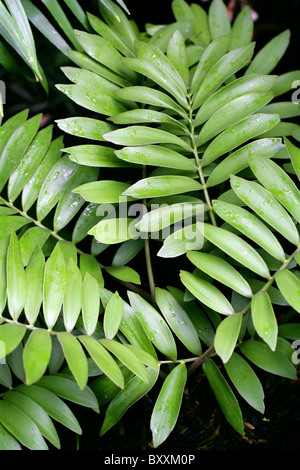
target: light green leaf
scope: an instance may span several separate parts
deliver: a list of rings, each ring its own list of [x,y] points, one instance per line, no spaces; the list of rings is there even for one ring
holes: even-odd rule
[[[298,246],[299,240],[299,235],[294,223],[288,214],[271,193],[264,188],[260,184],[235,176],[231,176],[231,187],[239,198],[258,215],[276,230],[280,233],[292,243]]]
[[[120,197],[129,186],[127,183],[120,182],[116,181],[102,180],[100,181],[95,181],[88,183],[82,185],[74,189],[73,192],[80,194],[82,198],[89,202],[96,203],[106,204],[107,203],[117,203],[120,201]]]
[[[194,100],[193,107],[195,109],[202,105],[207,98],[209,96],[221,86],[226,80],[248,64],[253,54],[254,48],[254,43],[250,44],[229,52],[218,61],[209,71],[203,80],[197,93]]]
[[[244,430],[243,420],[240,408],[237,400],[230,387],[217,366],[213,360],[209,358],[204,363],[202,367],[205,374],[214,393],[220,407],[226,419],[237,432],[242,435]]]
[[[207,181],[207,186],[210,187],[215,186],[220,183],[229,179],[230,175],[234,175],[238,173],[249,166],[249,158],[252,154],[261,155],[262,157],[271,158],[284,148],[284,147],[280,138],[273,138],[267,139],[259,139],[244,146],[232,153],[218,164],[212,171]]]
[[[67,133],[72,135],[89,139],[94,140],[103,141],[103,134],[110,132],[114,130],[114,126],[110,125],[109,123],[91,118],[83,117],[72,117],[70,118],[56,120],[58,127],[63,131]]]
[[[234,149],[245,142],[273,128],[280,120],[279,115],[255,114],[241,120],[241,121],[231,126],[216,137],[208,146],[204,153],[201,164],[206,165],[210,163],[220,156]]]
[[[94,256],[86,254],[81,254],[80,257],[80,269],[82,277],[83,278],[84,278],[86,273],[88,273],[98,281],[99,287],[103,287],[104,286],[104,282],[102,273],[100,265],[96,258]]]
[[[207,47],[211,41],[211,39],[208,21],[208,16],[206,12],[200,5],[194,3],[190,5],[194,16],[194,31],[195,35],[193,39],[198,39],[199,43]]]
[[[38,227],[33,227],[28,229],[20,239],[20,247],[22,259],[24,266],[27,266],[34,251],[37,247],[42,248],[45,243],[48,239],[50,235],[50,231],[45,230],[44,228]]]
[[[233,384],[241,396],[255,409],[262,413],[264,413],[265,408],[264,403],[264,392],[260,381],[255,373],[248,363],[238,354],[234,352],[229,360],[225,365],[225,368],[228,375]]]
[[[52,168],[59,159],[61,155],[61,149],[63,145],[63,138],[58,136],[50,145],[44,157],[40,163],[36,170],[28,182],[24,187],[22,194],[22,201],[23,211],[26,213],[38,197],[41,188],[48,174]]]
[[[27,295],[27,281],[23,265],[19,243],[17,235],[13,232],[12,232],[7,253],[7,297],[9,313],[14,320],[17,320],[26,303]]]
[[[56,322],[62,306],[66,288],[67,276],[66,264],[65,259],[59,244],[57,244],[54,249],[51,255],[48,259],[45,266],[44,277],[43,300],[44,318],[49,329],[52,329]]]
[[[135,147],[140,145],[144,145],[162,143],[174,144],[187,150],[191,151],[191,147],[182,139],[168,132],[159,129],[143,126],[129,126],[129,127],[118,129],[114,131],[107,133],[103,135],[104,139],[115,144],[125,146],[131,146]]]
[[[189,73],[187,52],[186,50],[185,41],[182,35],[178,29],[173,35],[169,42],[167,52],[167,56],[170,61],[177,71],[182,78],[187,87],[189,83]]]
[[[300,314],[300,281],[297,276],[288,270],[282,270],[277,273],[275,277],[276,282],[279,289],[282,294],[288,303]]]
[[[33,330],[25,344],[23,352],[23,360],[26,377],[26,384],[30,385],[33,383],[38,381],[45,372],[50,360],[52,345],[50,335],[48,331],[44,330]]]
[[[151,177],[143,179],[134,184],[124,191],[123,195],[127,196],[127,195],[138,199],[143,198],[157,197],[166,196],[199,190],[201,188],[201,184],[188,177],[183,176],[167,175],[162,175],[164,176]]]
[[[154,449],[156,448],[165,441],[174,428],[176,424],[179,414],[184,390],[187,378],[187,372],[185,363],[181,363],[174,368],[167,377],[164,382],[158,397],[156,401],[152,412],[150,426],[152,433]]]
[[[273,194],[280,203],[300,222],[300,192],[293,181],[281,167],[271,160],[267,159],[262,159],[252,155],[249,159],[250,168],[264,187]]]
[[[275,351],[277,343],[278,327],[276,317],[272,305],[270,298],[267,292],[262,291],[253,297],[251,304],[251,316],[254,327],[258,335],[268,344],[272,351]]]
[[[106,167],[110,168],[119,167],[130,166],[125,162],[123,162],[117,158],[114,153],[114,149],[98,145],[83,145],[79,146],[76,146],[63,149],[63,151],[68,153],[68,156],[70,160],[80,165],[90,166],[95,167]]]
[[[130,22],[120,7],[113,3],[107,0],[99,0],[99,6],[100,12],[103,17],[108,24],[126,43],[130,48],[134,50],[134,44],[136,39],[137,39],[135,31]],[[121,7],[123,7],[127,13],[129,13],[127,8],[123,0],[117,0]]]
[[[122,373],[118,365],[104,347],[97,341],[93,337],[85,336],[80,336],[79,338],[82,343],[87,350],[93,360],[97,365],[103,372],[108,377],[120,388],[124,388],[124,378]]]
[[[117,333],[119,329],[120,323],[121,323],[124,309],[124,303],[123,299],[119,296],[118,292],[115,292],[108,302],[104,313],[103,322],[104,332],[107,339],[113,339]]]
[[[160,288],[156,288],[156,301],[159,308],[163,314],[167,322],[174,333],[189,351],[198,356],[200,356],[202,352],[202,348],[196,331],[189,317],[183,308],[171,294],[166,290]]]
[[[270,275],[267,265],[255,249],[241,238],[235,234],[228,231],[228,230],[207,224],[197,223],[198,229],[201,231],[205,238],[215,245],[234,259],[254,272],[263,277],[269,279]]]
[[[16,347],[20,344],[25,334],[26,330],[26,326],[10,323],[8,323],[0,326],[0,340],[2,345],[0,353],[0,358],[2,359],[9,354],[14,351]],[[4,343],[4,348],[3,346]]]
[[[199,269],[218,281],[231,288],[242,295],[246,297],[251,297],[252,293],[251,289],[248,283],[235,268],[234,268],[226,261],[219,257],[214,255],[201,252],[192,251],[188,251],[187,254],[188,259]]]
[[[208,18],[209,20],[209,27],[212,39],[215,39],[231,32],[231,27],[227,9],[225,5],[222,0],[213,0],[209,8]]]
[[[213,285],[207,281],[200,278],[190,273],[185,271],[180,271],[180,277],[181,281],[184,285],[200,302],[209,307],[213,310],[220,313],[224,315],[230,315],[234,313],[234,311],[231,305],[225,296]]]
[[[99,285],[97,280],[87,272],[84,277],[82,285],[82,314],[84,326],[86,332],[88,336],[91,336],[95,330],[97,323],[99,314],[100,304],[100,298]]]
[[[88,232],[89,234],[95,236],[96,240],[102,243],[109,244],[117,244],[128,240],[137,237],[138,233],[135,227],[135,219],[119,218],[121,219],[109,219],[101,221]]]
[[[133,292],[128,292],[128,296],[132,307],[140,321],[144,329],[147,336],[157,349],[165,355],[175,361],[177,356],[176,344],[172,334],[168,326],[161,315],[145,300],[140,295]]]
[[[294,145],[290,141],[289,139],[285,138],[284,141],[289,155],[293,165],[293,167],[299,180],[300,180],[300,149]]]
[[[26,317],[30,325],[34,325],[35,322],[39,314],[43,299],[43,283],[44,279],[45,259],[41,249],[38,246],[34,251],[31,257],[25,272],[26,275],[27,285],[31,287],[28,289],[26,301],[24,309]]]
[[[81,346],[79,341],[71,334],[67,332],[63,332],[56,334],[59,341],[69,368],[73,375],[77,383],[81,390],[83,390],[87,384],[88,376],[88,365],[85,354]]]
[[[243,8],[236,18],[233,24],[231,34],[230,50],[233,50],[251,43],[253,36],[254,24],[250,8],[247,6]]]
[[[185,170],[189,170],[193,171],[195,167],[194,161],[185,157],[182,155],[168,148],[156,145],[144,145],[146,146],[134,147],[125,147],[122,149],[115,152],[118,158],[123,161],[140,164]]]
[[[249,238],[255,242],[275,258],[282,262],[285,262],[285,254],[282,247],[268,227],[262,222],[256,216],[244,209],[235,205],[220,201],[213,201],[213,207],[218,216],[222,218],[226,222],[234,227]]]
[[[82,302],[82,277],[81,272],[74,260],[70,259],[67,265],[67,278],[66,289],[63,302],[63,314],[64,324],[67,332],[71,332],[75,325],[81,310]]]
[[[130,282],[134,284],[141,284],[141,280],[139,275],[138,272],[134,270],[134,269],[127,266],[111,266],[105,268],[106,272],[107,272],[112,276],[115,278],[125,282]]]
[[[10,236],[9,232],[5,231],[0,231],[0,275],[1,279],[0,286],[0,315],[4,310],[6,305],[7,295],[7,252],[10,241]]]
[[[112,261],[112,266],[124,266],[132,260],[144,247],[144,240],[140,238],[135,240],[134,239],[126,241],[120,246],[116,252]]]
[[[197,228],[196,224],[192,224],[175,231],[165,239],[163,245],[157,254],[159,257],[168,258],[173,258],[181,255],[185,253],[189,250],[198,250],[203,247],[204,239],[203,235]]]
[[[227,363],[229,361],[236,346],[242,323],[243,313],[237,313],[226,318],[221,322],[217,329],[214,341],[214,345],[216,353],[221,357],[223,363]]]
[[[281,59],[285,53],[290,41],[290,31],[286,30],[275,37],[262,48],[255,56],[253,60],[247,69],[245,74],[256,73],[260,73],[269,74],[274,69]]]
[[[273,88],[274,96],[276,97],[284,94],[292,89],[293,85],[293,83],[300,79],[300,70],[295,70],[278,76],[274,86]]]
[[[11,451],[22,450],[20,443],[0,424],[0,450],[7,450]]]
[[[295,367],[292,362],[288,359],[282,354],[276,350],[275,351],[271,351],[270,347],[265,343],[253,340],[249,340],[240,344],[239,348],[244,355],[252,362],[258,367],[272,374],[287,378],[294,380],[296,379],[296,371]]]

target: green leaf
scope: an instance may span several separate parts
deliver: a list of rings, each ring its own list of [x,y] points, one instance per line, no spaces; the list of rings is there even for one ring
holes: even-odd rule
[[[147,352],[138,347],[135,346],[130,344],[125,344],[124,346],[128,349],[135,354],[135,355],[142,363],[151,368],[158,371],[159,365],[156,359],[151,355]],[[147,379],[148,381],[148,376]]]
[[[70,179],[66,186],[57,206],[54,216],[53,222],[54,230],[57,232],[61,230],[73,219],[84,203],[84,199],[74,192],[76,187],[84,182],[89,185],[88,181],[93,181],[98,178],[99,171],[95,168],[79,167],[75,173]]]
[[[169,206],[164,206],[157,209],[153,208],[150,212],[146,213],[136,225],[139,230],[143,232],[150,232],[154,233],[180,221],[191,217],[196,214],[203,214],[205,207],[203,203],[195,204],[197,203],[179,203],[177,204],[172,204]]]
[[[190,85],[189,84],[189,74],[188,59],[187,54],[184,37],[182,35],[179,30],[176,30],[171,39],[168,45],[167,54],[168,58],[179,74],[182,78],[186,86]]]
[[[204,237],[234,259],[252,271],[261,276],[268,279],[270,278],[270,274],[266,264],[264,261],[254,248],[241,238],[225,229],[200,223],[198,221],[197,225],[198,229],[203,233]]]
[[[3,397],[5,401],[13,404],[23,411],[37,426],[42,435],[53,444],[56,448],[60,449],[60,441],[56,430],[50,418],[43,408],[35,402],[30,398],[16,391],[10,391],[5,393]]]
[[[5,121],[5,123],[1,125],[0,132],[0,153],[3,153],[2,152],[13,133],[23,124],[24,124],[28,116],[29,109],[26,109],[22,111],[12,116],[12,117]]]
[[[248,64],[253,54],[254,48],[254,43],[234,50],[229,52],[220,59],[209,71],[203,80],[198,91],[197,92],[193,104],[193,109],[197,109],[211,94],[219,88],[221,84],[225,82],[226,80]]]
[[[95,330],[97,323],[99,314],[100,304],[100,298],[99,285],[97,280],[91,275],[87,272],[84,277],[82,285],[82,314],[84,326],[87,335],[92,335]]]
[[[124,266],[132,260],[144,247],[144,240],[139,238],[139,239],[134,240],[129,240],[125,242],[120,246],[116,252],[112,261],[112,266]]]
[[[80,165],[109,168],[129,166],[126,162],[123,162],[114,155],[114,149],[98,145],[82,145],[80,146],[76,146],[63,149],[63,151],[68,153],[68,156],[70,160]]]
[[[282,247],[268,227],[255,216],[251,213],[240,207],[220,201],[213,201],[213,206],[216,213],[226,222],[234,227],[249,238],[255,242],[275,258],[282,262],[285,262],[285,254]]]
[[[25,371],[26,379],[26,384],[30,385],[33,383],[38,381],[45,372],[49,363],[50,358],[51,354],[52,345],[50,335],[48,331],[44,330],[33,330],[25,344],[23,352],[23,362]]]
[[[135,147],[140,145],[157,144],[163,143],[174,144],[183,148],[191,152],[191,147],[182,139],[168,132],[159,129],[143,126],[129,126],[129,127],[118,129],[114,131],[107,133],[103,135],[104,139],[115,144],[125,146],[131,146]]]
[[[26,303],[27,291],[28,290],[26,277],[23,265],[19,243],[17,235],[13,232],[12,232],[7,253],[7,296],[9,313],[14,320],[17,320]]]
[[[100,220],[100,216],[97,215],[97,210],[98,206],[97,204],[89,203],[85,208],[80,215],[75,224],[73,230],[72,237],[72,241],[75,245],[86,237],[89,230]]]
[[[192,224],[175,231],[165,239],[163,245],[157,254],[159,257],[168,258],[173,258],[181,255],[185,253],[189,250],[198,250],[203,247],[204,239],[203,235],[197,228],[196,224]]]
[[[239,198],[247,204],[251,209],[271,226],[292,243],[298,246],[299,240],[299,235],[294,223],[288,214],[271,193],[264,188],[258,183],[246,180],[236,176],[231,176],[231,187]]]
[[[230,50],[233,50],[251,43],[253,37],[254,23],[252,17],[251,11],[249,7],[245,6],[238,15],[235,20],[232,27],[231,35]]]
[[[244,431],[243,419],[239,405],[237,400],[230,387],[215,363],[212,359],[208,358],[205,362],[202,367],[205,374],[214,393],[218,403],[226,419],[230,424],[238,433],[242,435]]]
[[[27,285],[31,287],[28,289],[26,302],[24,307],[25,315],[30,325],[34,325],[35,322],[39,314],[41,306],[43,299],[43,283],[44,279],[45,259],[41,249],[37,246],[31,257],[25,272],[27,281]]]
[[[264,413],[265,408],[264,403],[264,392],[261,384],[257,376],[253,370],[247,362],[238,354],[234,352],[229,360],[225,365],[225,368],[228,375],[233,384],[241,396],[255,409],[261,413]]]
[[[258,335],[268,344],[272,351],[275,351],[277,343],[278,327],[276,317],[272,305],[270,298],[267,292],[262,291],[253,297],[251,304],[251,316],[254,327]]]
[[[166,290],[160,288],[156,288],[156,301],[159,308],[163,314],[167,322],[172,330],[178,338],[185,346],[189,351],[198,356],[200,356],[202,352],[202,348],[196,331],[189,317],[183,308],[171,294]]]
[[[124,42],[123,38],[118,35],[117,31],[109,27],[106,23],[102,21],[97,17],[89,13],[87,13],[88,20],[92,27],[99,35],[103,37],[111,43],[116,49],[120,51],[122,55],[127,56],[133,56],[133,51],[127,46],[126,42]]]
[[[262,369],[272,374],[287,378],[294,380],[296,379],[296,373],[295,368],[291,361],[282,354],[276,350],[275,351],[271,351],[270,347],[265,343],[252,340],[248,340],[240,344],[240,349],[243,354],[252,362],[257,366]]]
[[[215,351],[221,358],[224,364],[229,361],[236,346],[242,323],[243,313],[236,313],[238,314],[231,315],[223,320],[217,328],[214,343]]]
[[[67,265],[67,278],[66,289],[63,302],[63,314],[64,324],[67,332],[71,332],[75,325],[80,313],[82,304],[82,277],[81,272],[74,260],[70,259]]]
[[[159,313],[145,300],[138,294],[132,292],[128,292],[128,296],[132,307],[141,323],[147,336],[157,349],[165,355],[173,360],[176,360],[177,356],[176,344],[172,334],[167,324]]]
[[[91,235],[95,236],[96,240],[102,243],[109,244],[117,244],[128,240],[137,237],[138,233],[135,227],[135,219],[119,218],[121,219],[108,219],[101,221],[88,232]]]
[[[187,128],[177,120],[165,113],[149,109],[135,109],[124,112],[121,113],[114,116],[110,119],[114,124],[124,125],[133,124],[149,123],[158,124],[174,127],[178,130],[183,131],[187,134]]]
[[[206,12],[200,5],[196,4],[192,3],[194,4],[191,4],[191,8],[194,15],[194,27],[195,37],[199,42],[199,43],[205,45],[203,46],[208,46],[211,41],[211,39],[208,21],[208,16]]]
[[[187,378],[187,372],[185,363],[181,363],[174,368],[167,377],[164,382],[158,397],[156,401],[152,412],[150,426],[152,433],[154,449],[156,448],[165,441],[174,428],[176,424],[179,414],[184,390]]]
[[[200,302],[209,307],[213,310],[220,313],[224,315],[230,315],[234,313],[233,309],[226,297],[222,294],[220,290],[213,285],[207,281],[200,278],[190,273],[185,271],[180,271],[180,277],[181,281],[184,285]]]
[[[63,138],[58,136],[50,145],[44,157],[40,163],[36,170],[28,182],[24,187],[22,194],[22,201],[23,211],[26,213],[38,197],[41,188],[48,174],[52,168],[59,159],[61,155],[61,148],[63,145]]]
[[[222,0],[213,0],[209,8],[208,18],[209,20],[209,27],[212,39],[215,39],[231,32],[231,27],[226,6],[225,5]]]
[[[139,274],[134,269],[127,266],[113,266],[109,267],[106,267],[105,270],[112,276],[117,279],[122,280],[120,281],[130,282],[134,284],[141,284],[141,280]]]
[[[0,275],[1,279],[0,288],[0,315],[4,310],[6,305],[7,293],[7,278],[6,280],[7,274],[6,275],[7,267],[6,269],[7,262],[7,252],[10,240],[10,234],[6,231],[0,232]]]
[[[273,88],[274,96],[276,97],[285,94],[285,93],[290,91],[293,87],[293,83],[300,79],[300,70],[295,70],[297,71],[288,72],[284,74],[278,76],[274,86]]]
[[[22,384],[16,387],[16,391],[21,393],[30,398],[45,410],[48,415],[74,432],[78,434],[82,434],[81,428],[76,418],[68,406],[59,398],[52,392],[41,386],[34,385],[28,386]]]
[[[204,153],[202,160],[202,164],[205,165],[209,164],[220,156],[234,149],[245,142],[273,128],[280,120],[279,116],[275,115],[261,114],[262,113],[252,115],[243,119],[239,122],[231,126],[216,137],[214,139],[208,146]]]
[[[21,446],[17,440],[0,424],[0,450],[10,450],[8,451],[22,450]]]
[[[172,110],[184,118],[188,117],[187,116],[186,112],[168,95],[158,90],[144,86],[134,86],[132,87],[126,87],[115,91],[115,95],[120,98],[126,100],[147,104],[161,108],[167,108]]]
[[[70,161],[67,156],[64,156],[55,163],[41,187],[38,198],[36,210],[38,221],[42,221],[49,213],[62,197],[66,187],[78,168],[76,164]]]
[[[297,276],[288,270],[281,270],[275,275],[275,279],[278,287],[280,291],[288,303],[300,314],[300,281]]]
[[[91,381],[90,387],[97,399],[100,409],[105,405],[111,401],[119,392],[120,388],[105,375],[103,374],[98,378],[92,382]],[[120,368],[124,377],[125,384],[133,377],[133,373],[131,371],[121,364]]]
[[[300,192],[293,181],[281,167],[271,160],[258,158],[252,155],[249,160],[250,167],[257,178],[266,189],[270,191],[283,206],[300,222]]]
[[[108,24],[126,43],[130,48],[134,50],[134,44],[137,37],[135,31],[130,22],[122,10],[119,6],[107,0],[99,0],[99,6],[100,12],[103,17]],[[128,12],[127,8],[122,0],[119,0],[118,3]]]
[[[195,120],[195,126],[202,124],[222,107],[229,104],[229,102],[250,93],[260,93],[265,94],[271,90],[274,85],[277,76],[259,75],[250,74],[252,75],[242,77],[224,86],[207,98],[207,99],[200,108],[197,113]]]
[[[99,287],[103,287],[104,283],[101,268],[97,260],[94,256],[86,254],[81,254],[80,257],[80,269],[82,277],[83,278],[84,278],[86,273],[88,273],[98,281]]]
[[[56,322],[62,306],[66,288],[67,276],[66,264],[64,256],[59,244],[57,244],[54,249],[51,255],[48,259],[45,266],[44,277],[43,300],[44,318],[49,329],[52,329]]]
[[[299,180],[300,180],[300,149],[291,143],[289,139],[285,138],[284,141],[291,160],[293,165],[293,167]]]
[[[157,197],[166,196],[199,190],[201,188],[201,184],[188,177],[183,176],[167,175],[162,175],[164,176],[151,177],[143,179],[134,184],[124,191],[123,195],[127,196],[127,195],[138,199],[143,198]]]
[[[249,93],[231,100],[230,102],[226,104],[213,114],[211,118],[204,124],[200,131],[197,144],[202,145],[230,126],[235,124],[245,117],[250,115],[259,110],[266,104],[271,101],[273,96],[272,92],[265,93],[261,93]]]
[[[207,181],[207,186],[211,187],[223,182],[230,178],[230,175],[234,175],[238,173],[249,166],[249,157],[253,154],[260,155],[263,157],[270,158],[276,155],[279,151],[283,149],[284,147],[279,138],[273,138],[267,139],[259,139],[244,146],[232,153],[218,164],[212,171]]]
[[[50,235],[50,231],[44,229],[40,227],[30,227],[24,234],[20,239],[20,247],[23,264],[25,266],[27,266],[36,248],[42,248],[48,239]]]
[[[100,341],[102,345],[112,353],[128,368],[141,379],[147,382],[148,378],[147,370],[142,363],[139,358],[137,358],[135,354],[131,351],[124,345],[118,342],[111,339],[101,339]]]
[[[115,361],[103,346],[97,341],[94,338],[86,336],[80,336],[79,338],[82,343],[90,355],[93,360],[97,365],[103,372],[108,377],[120,388],[124,388],[124,378],[122,373],[119,367]]]
[[[226,261],[219,257],[214,255],[201,252],[188,251],[187,254],[188,259],[199,269],[215,279],[239,293],[243,296],[248,297],[252,297],[252,292],[251,288],[248,283],[238,271],[234,268]]]
[[[96,203],[106,204],[107,203],[117,203],[120,201],[120,197],[129,186],[128,184],[122,182],[105,180],[95,181],[88,183],[82,185],[74,189],[73,192],[80,194],[82,198],[89,202]]]
[[[2,360],[5,357],[15,350],[22,340],[25,334],[26,330],[26,326],[10,323],[12,324],[8,323],[0,326],[0,339],[2,346],[0,352],[0,356]],[[4,343],[4,348],[3,346]]]
[[[27,448],[31,450],[49,450],[38,428],[34,422],[19,408],[13,404],[3,400],[1,400],[0,405],[0,420],[2,424],[11,434],[15,436],[18,441]]]
[[[77,383],[81,390],[85,388],[88,378],[88,364],[86,359],[85,354],[78,340],[71,334],[67,332],[61,332],[63,333],[58,333],[57,337],[60,343],[66,360],[69,368],[73,375]]]
[[[108,406],[102,426],[100,432],[100,436],[102,436],[117,423],[128,409],[136,402],[150,391],[156,382],[158,377],[158,372],[150,368],[148,371],[148,382],[144,381],[136,376],[131,379],[125,386],[111,401]]]
[[[29,146],[35,135],[38,130],[39,125],[41,120],[41,114],[35,116],[19,126],[13,133],[10,137],[5,146],[1,154],[0,161],[0,190],[2,190],[5,184],[10,176],[12,172],[16,168],[24,154]]]
[[[61,119],[55,121],[60,129],[65,132],[72,135],[89,139],[94,140],[103,141],[103,134],[110,132],[114,130],[114,126],[110,125],[109,123],[91,118],[83,117],[70,117],[72,118]]]
[[[300,115],[300,108],[299,103],[297,103],[286,101],[282,101],[284,102],[279,102],[273,103],[266,105],[263,109],[262,107],[261,112],[266,113],[275,114],[275,113],[279,115],[281,119],[288,119],[294,117],[296,117]]]
[[[203,53],[197,66],[192,80],[191,87],[191,92],[194,94],[198,92],[199,88],[204,80],[208,73],[219,60],[225,55],[228,50],[230,38],[229,33],[225,35],[213,40],[206,48]]]
[[[121,323],[124,309],[124,303],[123,299],[119,296],[118,292],[115,292],[108,302],[104,313],[103,324],[104,329],[105,337],[109,339],[113,339],[117,333],[119,329],[120,323]]]
[[[26,183],[27,183],[40,163],[49,147],[51,140],[53,126],[49,126],[37,133],[15,169],[10,176],[8,186],[8,197],[10,201],[14,201],[18,197]]]
[[[269,74],[274,69],[281,59],[285,53],[290,41],[290,31],[286,30],[280,34],[275,37],[269,42],[258,52],[249,66],[246,71],[246,74],[255,73],[260,73]]]

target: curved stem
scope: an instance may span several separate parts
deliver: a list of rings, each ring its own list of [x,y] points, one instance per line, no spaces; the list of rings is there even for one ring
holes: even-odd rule
[[[189,106],[189,117],[190,131],[190,135],[196,167],[205,197],[206,203],[208,207],[211,221],[214,226],[217,226],[216,220],[213,208],[207,188],[205,179],[203,174],[201,162],[199,157],[198,150],[196,142],[195,132],[192,109],[191,100],[190,96],[188,96]]]

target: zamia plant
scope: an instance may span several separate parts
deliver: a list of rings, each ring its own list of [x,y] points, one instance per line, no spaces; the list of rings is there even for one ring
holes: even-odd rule
[[[300,77],[299,70],[279,76],[270,74],[282,57],[289,43],[289,31],[282,32],[254,56],[253,21],[246,6],[231,24],[222,0],[212,0],[207,14],[200,5],[173,0],[174,23],[167,25],[148,24],[142,33],[118,5],[109,0],[99,0],[101,19],[87,12],[87,31],[75,30],[73,40],[79,47],[67,53],[77,62],[62,69],[71,84],[57,84],[58,89],[77,104],[92,112],[91,117],[76,116],[56,121],[59,129],[86,142],[63,149],[62,137],[52,138],[52,126],[40,130],[40,115],[29,118],[26,110],[5,121],[0,130],[0,312],[0,385],[0,449],[47,449],[46,441],[59,448],[60,444],[53,419],[80,435],[81,428],[66,400],[103,414],[100,436],[110,430],[131,406],[154,388],[158,389],[150,424],[155,448],[165,441],[176,425],[186,384],[200,366],[226,419],[237,432],[243,435],[244,425],[239,400],[244,400],[257,411],[264,413],[264,392],[259,370],[293,380],[297,378],[290,341],[299,339],[300,285],[300,246],[298,224],[300,220],[300,151],[291,139],[299,139],[299,125],[288,120],[299,115],[299,104],[275,99],[291,90],[293,82]],[[154,256],[168,265],[168,258],[178,258],[178,285],[156,286],[151,260]],[[147,278],[131,266],[141,250],[145,250]],[[55,11],[57,1],[48,1],[49,10]],[[102,263],[102,252],[110,262]]]

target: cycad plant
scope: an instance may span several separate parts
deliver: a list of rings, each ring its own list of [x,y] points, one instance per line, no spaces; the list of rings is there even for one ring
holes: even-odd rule
[[[176,0],[171,3],[175,21],[168,25],[146,24],[146,31],[140,31],[124,10],[123,1],[99,0],[100,18],[83,10],[76,1],[72,8],[84,29],[73,31],[57,0],[43,0],[54,19],[62,18],[60,25],[75,49],[63,49],[71,62],[62,69],[70,83],[57,85],[58,90],[85,109],[85,115],[60,119],[55,123],[75,144],[64,149],[62,137],[52,138],[53,125],[40,129],[41,114],[30,118],[25,110],[5,121],[0,130],[0,322],[0,449],[48,449],[48,445],[61,447],[54,421],[79,434],[82,428],[65,400],[100,412],[99,425],[100,437],[110,430],[136,401],[156,389],[150,425],[155,448],[165,441],[176,425],[185,388],[200,367],[225,418],[238,434],[244,435],[244,424],[239,402],[244,400],[257,411],[264,413],[264,389],[259,377],[259,369],[294,381],[298,369],[291,342],[300,338],[298,315],[300,308],[300,245],[299,234],[300,210],[300,151],[292,140],[299,140],[299,125],[289,120],[299,115],[299,103],[276,99],[290,90],[300,74],[297,70],[278,76],[272,73],[289,45],[289,30],[282,33],[255,54],[251,13],[246,6],[231,24],[223,0],[212,0],[207,13],[199,4]],[[7,40],[16,30],[34,46],[29,19],[47,36],[53,27],[40,10],[29,1],[6,0],[9,11],[1,4],[2,36]],[[177,261],[176,285],[170,285],[168,274],[170,259]],[[165,284],[157,284],[153,260],[164,268]],[[40,63],[34,61],[37,78],[42,77]],[[145,264],[138,256],[144,250]]]

